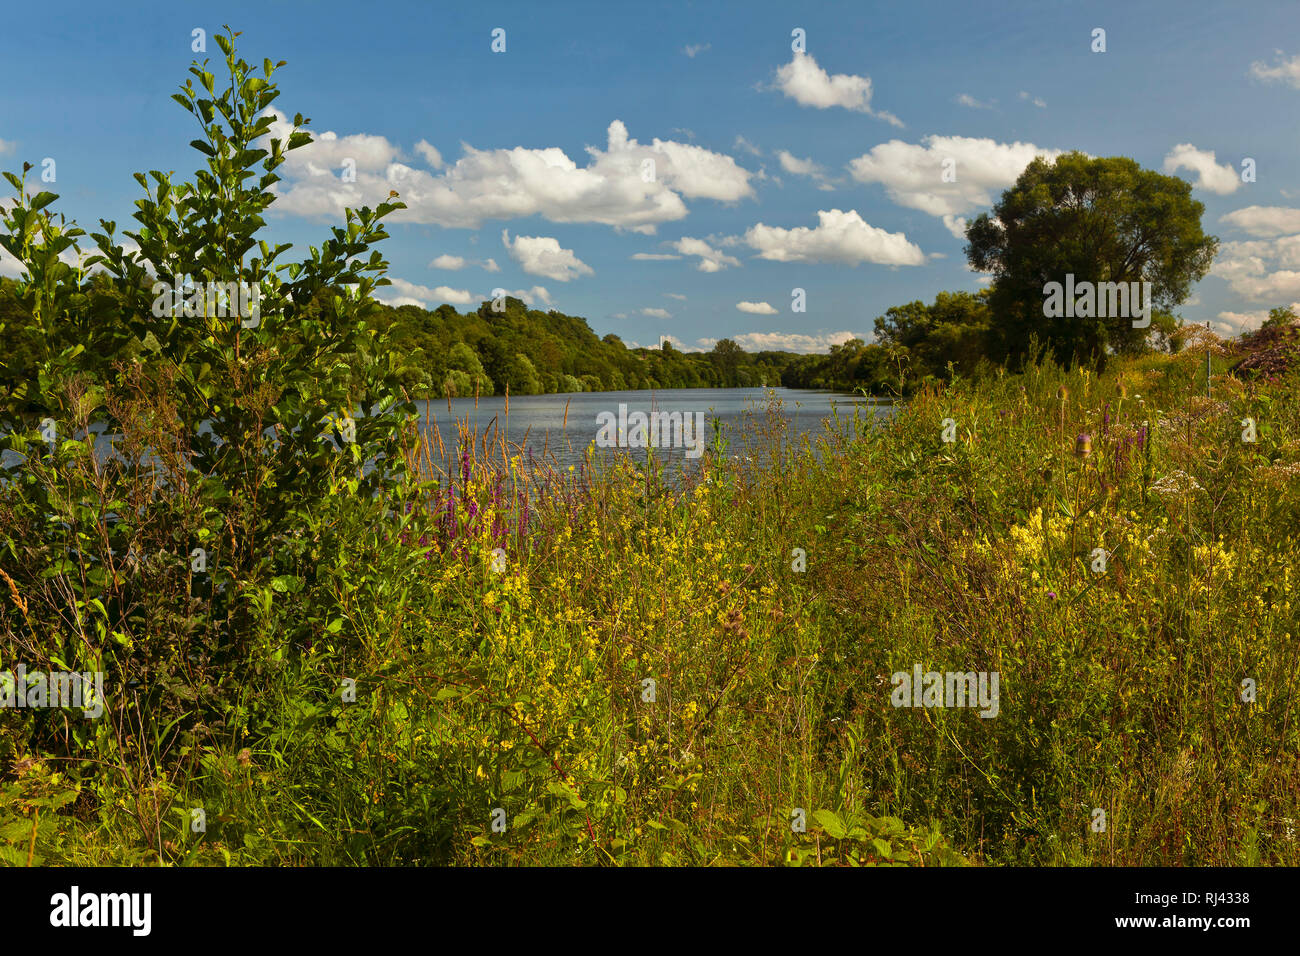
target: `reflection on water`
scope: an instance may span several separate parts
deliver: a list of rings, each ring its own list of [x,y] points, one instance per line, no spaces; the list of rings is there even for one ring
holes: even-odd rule
[[[510,397],[508,416],[504,397],[469,399],[424,403],[425,428],[435,425],[447,452],[455,454],[458,433],[457,422],[467,421],[481,443],[485,433],[502,427],[510,455],[518,453],[562,467],[577,465],[602,428],[597,419],[603,412],[619,418],[621,405],[625,405],[629,420],[634,412],[689,416],[704,414],[706,444],[711,446],[717,425],[732,454],[742,454],[760,442],[769,403],[780,403],[780,416],[787,422],[786,440],[820,433],[824,421],[837,415],[842,422],[851,420],[856,407],[870,417],[890,414],[892,405],[843,393],[771,388],[721,389],[705,388],[656,391],[629,391]],[[673,465],[684,464],[688,471],[698,466],[699,459],[688,456],[684,447],[656,448],[656,457]],[[644,449],[621,448],[609,451],[628,451],[637,459],[645,455]]]
[[[630,419],[635,412],[695,418],[696,412],[704,415],[706,445],[712,445],[717,428],[729,454],[749,455],[762,444],[770,405],[786,421],[785,439],[819,435],[826,419],[851,421],[856,408],[869,418],[890,415],[893,407],[886,402],[842,393],[774,388],[700,389],[633,391],[516,396],[509,399],[508,415],[505,397],[455,399],[420,403],[425,432],[435,427],[444,449],[451,457],[459,454],[459,425],[464,422],[474,431],[476,444],[485,441],[485,433],[496,443],[504,439],[508,454],[563,469],[578,464],[600,431],[597,417],[606,412],[618,417],[623,404]],[[655,448],[657,459],[693,471],[702,459],[690,457],[682,447]],[[118,454],[101,424],[91,427],[98,455]],[[6,450],[0,460],[0,468],[12,469],[21,463],[21,456]],[[647,453],[638,448],[597,449],[598,455],[627,451],[638,460]]]

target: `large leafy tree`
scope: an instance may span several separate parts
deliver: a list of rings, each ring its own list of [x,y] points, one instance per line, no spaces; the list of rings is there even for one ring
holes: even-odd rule
[[[919,300],[904,305],[892,307],[874,322],[877,341],[884,349],[901,348],[906,350],[920,374],[945,375],[950,362],[958,373],[971,374],[981,358],[987,355],[991,313],[988,304],[989,290],[974,294],[963,292],[940,292],[931,306]]]
[[[1033,337],[1050,349],[1057,361],[1104,364],[1108,349],[1129,351],[1144,348],[1149,332],[1170,324],[1167,313],[1188,297],[1191,284],[1209,272],[1219,240],[1202,232],[1203,203],[1191,199],[1189,182],[1145,169],[1124,157],[1092,158],[1074,151],[1051,161],[1035,158],[989,214],[981,215],[967,227],[967,256],[973,269],[994,274],[990,303],[995,319],[991,328],[995,357],[1013,362],[1027,355]],[[1072,273],[1076,282],[1152,282],[1152,308],[1167,314],[1146,328],[1134,328],[1130,318],[1045,317],[1045,284],[1063,281]]]

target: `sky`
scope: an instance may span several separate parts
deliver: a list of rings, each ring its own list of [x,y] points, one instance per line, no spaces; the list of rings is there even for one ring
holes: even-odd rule
[[[54,17],[27,17],[0,60],[0,170],[53,160],[55,208],[90,230],[104,217],[126,228],[142,190],[131,174],[155,168],[187,175],[203,163],[191,146],[197,122],[171,99],[195,58],[222,65],[213,37],[226,24],[241,32],[236,51],[250,63],[282,60],[276,110],[310,117],[315,143],[289,154],[264,236],[304,257],[353,206],[376,205],[395,188],[409,208],[392,215],[384,251],[393,285],[378,291],[384,301],[468,310],[503,289],[537,307],[585,317],[597,335],[616,333],[629,345],[706,349],[728,336],[746,348],[820,352],[853,336],[872,341],[874,320],[891,306],[988,283],[967,267],[961,226],[991,207],[1034,157],[1078,149],[1096,156],[1128,155],[1146,168],[1183,176],[1205,207],[1203,227],[1222,241],[1216,264],[1178,314],[1229,335],[1260,325],[1272,306],[1300,304],[1300,7],[1294,0],[1189,3],[1184,0],[830,3],[346,3],[333,0],[108,4],[72,0]],[[0,274],[14,276],[18,265],[4,256]],[[201,29],[207,52],[192,50]]]

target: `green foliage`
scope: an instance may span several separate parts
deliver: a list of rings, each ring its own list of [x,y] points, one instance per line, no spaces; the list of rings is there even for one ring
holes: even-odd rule
[[[1073,273],[1076,282],[1151,282],[1153,309],[1169,312],[1189,296],[1191,283],[1207,274],[1219,242],[1201,231],[1203,204],[1191,198],[1191,185],[1178,177],[1157,174],[1124,157],[1093,158],[1074,151],[1051,162],[1036,157],[996,204],[991,214],[982,214],[967,226],[968,258],[973,269],[994,274],[989,304],[997,319],[991,328],[995,343],[990,358],[1013,364],[1026,360],[1033,335],[1048,346],[1057,362],[1104,365],[1109,349],[1139,352],[1151,329],[1135,329],[1127,318],[1049,318],[1044,315],[1044,285]]]
[[[158,171],[135,176],[146,193],[137,203],[134,251],[115,240],[116,224],[105,220],[85,266],[103,270],[91,280],[58,259],[85,233],[52,217],[52,193],[29,194],[21,177],[5,174],[17,191],[0,243],[24,265],[25,278],[9,288],[28,343],[21,400],[0,409],[0,446],[24,457],[0,492],[0,517],[9,532],[0,555],[14,600],[0,606],[0,661],[37,670],[103,671],[109,710],[100,721],[65,721],[47,712],[26,712],[17,725],[21,751],[55,752],[94,767],[129,764],[135,784],[147,790],[155,776],[187,765],[214,733],[238,740],[264,717],[255,695],[300,650],[327,635],[326,623],[339,615],[321,581],[341,552],[336,527],[324,520],[343,491],[367,502],[402,479],[398,439],[413,408],[401,393],[402,356],[369,321],[386,262],[371,246],[387,237],[382,222],[401,202],[347,211],[345,223],[303,261],[279,263],[288,245],[271,248],[257,237],[286,153],[310,142],[301,115],[280,135],[266,110],[278,94],[268,60],[260,76],[233,52],[233,35],[216,37],[230,81],[221,83],[200,63],[175,99],[198,121],[203,135],[192,144],[207,162],[188,183]],[[184,308],[172,308],[169,290],[181,288],[186,278],[258,292],[260,310],[237,312],[215,296],[185,297]],[[115,435],[115,457],[94,454],[94,433]],[[145,738],[154,743],[146,758],[127,757]],[[150,811],[148,834],[156,837],[160,818]]]

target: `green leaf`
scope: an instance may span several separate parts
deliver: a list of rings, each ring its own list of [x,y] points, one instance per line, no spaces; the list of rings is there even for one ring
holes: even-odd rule
[[[847,834],[847,828],[839,816],[832,811],[823,809],[815,811],[812,815],[814,821],[822,827],[829,836],[835,839],[843,839]]]

